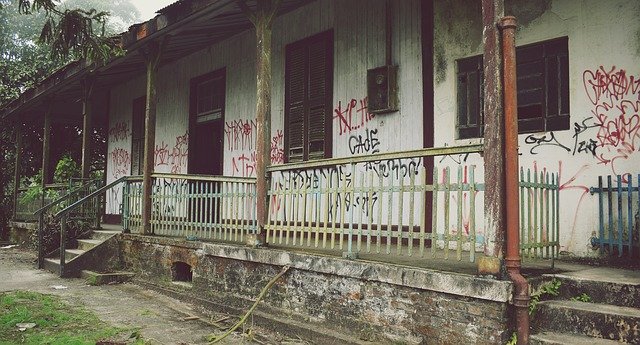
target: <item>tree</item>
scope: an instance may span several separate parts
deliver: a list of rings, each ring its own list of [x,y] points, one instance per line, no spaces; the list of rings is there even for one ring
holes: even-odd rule
[[[139,20],[139,13],[129,0],[68,0],[61,5],[51,0],[0,0],[0,108],[65,64],[77,58],[88,58],[95,62],[104,62],[113,52],[112,44],[116,43],[113,35],[124,30],[129,25]],[[14,125],[0,120],[0,205],[0,228],[4,229],[12,211],[13,174],[15,162]],[[35,176],[41,169],[42,123],[28,123],[23,125],[23,150],[20,169],[23,176]],[[77,125],[54,124],[51,156],[53,166],[60,157],[69,156],[76,162],[80,162],[81,148],[80,140],[81,128]],[[95,121],[92,136],[92,171],[105,166],[106,124]],[[107,6],[114,6],[112,15],[107,17]]]

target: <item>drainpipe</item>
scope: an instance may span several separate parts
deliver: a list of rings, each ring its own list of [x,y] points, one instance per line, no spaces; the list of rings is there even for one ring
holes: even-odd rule
[[[502,31],[504,97],[505,127],[504,143],[506,199],[506,231],[507,249],[505,263],[509,278],[514,282],[514,305],[516,309],[516,323],[518,340],[517,345],[529,343],[529,321],[528,306],[530,300],[527,281],[521,274],[520,269],[521,265],[519,229],[519,186],[518,173],[519,169],[518,154],[518,130],[517,107],[516,65],[515,40],[516,18],[511,16],[501,18],[500,27]]]

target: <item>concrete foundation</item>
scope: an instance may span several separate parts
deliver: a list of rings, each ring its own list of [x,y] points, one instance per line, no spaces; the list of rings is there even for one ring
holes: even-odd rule
[[[310,326],[331,329],[358,339],[377,342],[422,343],[465,343],[488,344],[503,343],[509,336],[507,317],[512,290],[512,283],[462,274],[450,273],[383,263],[347,260],[340,258],[270,249],[207,243],[126,234],[119,237],[121,258],[126,269],[137,273],[136,279],[160,286],[172,287],[172,263],[178,261],[186,263],[193,268],[192,283],[181,288],[182,293],[245,311],[269,280],[279,272],[282,266],[290,266],[288,273],[274,285],[259,308],[274,318],[306,323]]]

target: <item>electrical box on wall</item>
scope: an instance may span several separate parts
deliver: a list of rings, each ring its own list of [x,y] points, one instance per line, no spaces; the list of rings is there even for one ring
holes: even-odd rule
[[[368,112],[377,114],[393,112],[398,110],[397,66],[388,65],[376,68],[367,70],[367,76]]]

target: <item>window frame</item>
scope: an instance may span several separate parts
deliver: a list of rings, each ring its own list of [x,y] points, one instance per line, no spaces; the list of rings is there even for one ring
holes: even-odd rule
[[[324,51],[325,55],[325,64],[324,85],[325,89],[324,100],[324,108],[325,117],[324,121],[323,158],[332,158],[333,148],[333,128],[332,124],[333,116],[333,86],[334,52],[334,40],[333,29],[325,31],[285,45],[285,55],[284,64],[285,74],[284,85],[285,89],[284,106],[284,139],[285,163],[292,162],[290,155],[291,151],[291,137],[289,134],[291,115],[291,98],[289,85],[291,76],[290,56],[294,50],[301,49],[307,49],[306,53],[304,82],[309,86],[310,80],[308,50],[313,44],[324,41],[326,50]],[[309,119],[311,114],[309,106],[310,98],[308,89],[304,91],[303,138],[303,151],[301,160],[293,160],[293,162],[304,162],[318,158],[310,158]]]
[[[565,36],[516,47],[516,68],[520,70],[517,83],[518,103],[518,134],[570,130],[569,64],[568,37]],[[479,119],[474,123],[469,121],[465,123],[460,120],[464,118],[462,112],[468,111],[469,107],[463,107],[460,102],[469,98],[469,91],[468,84],[466,94],[462,95],[462,82],[460,78],[470,73],[467,67],[475,62],[479,65],[479,76],[483,77],[483,68],[482,55],[477,55],[456,60],[456,139],[468,139],[479,138],[484,135],[484,117],[483,100],[484,102],[482,79],[480,79],[479,88],[475,90],[475,97],[479,99]],[[527,64],[531,64],[539,63],[543,66],[536,71],[542,82],[539,89],[530,88],[524,89],[524,79],[536,77],[536,73],[526,74],[521,73]],[[528,93],[541,92],[541,98],[529,97],[532,101],[522,104]],[[537,114],[526,116],[527,106],[531,109],[535,104],[540,108]],[[555,59],[555,70],[556,78],[550,78],[552,72],[553,59]],[[528,50],[540,56],[523,56]],[[556,88],[555,99],[551,97],[553,84]]]

